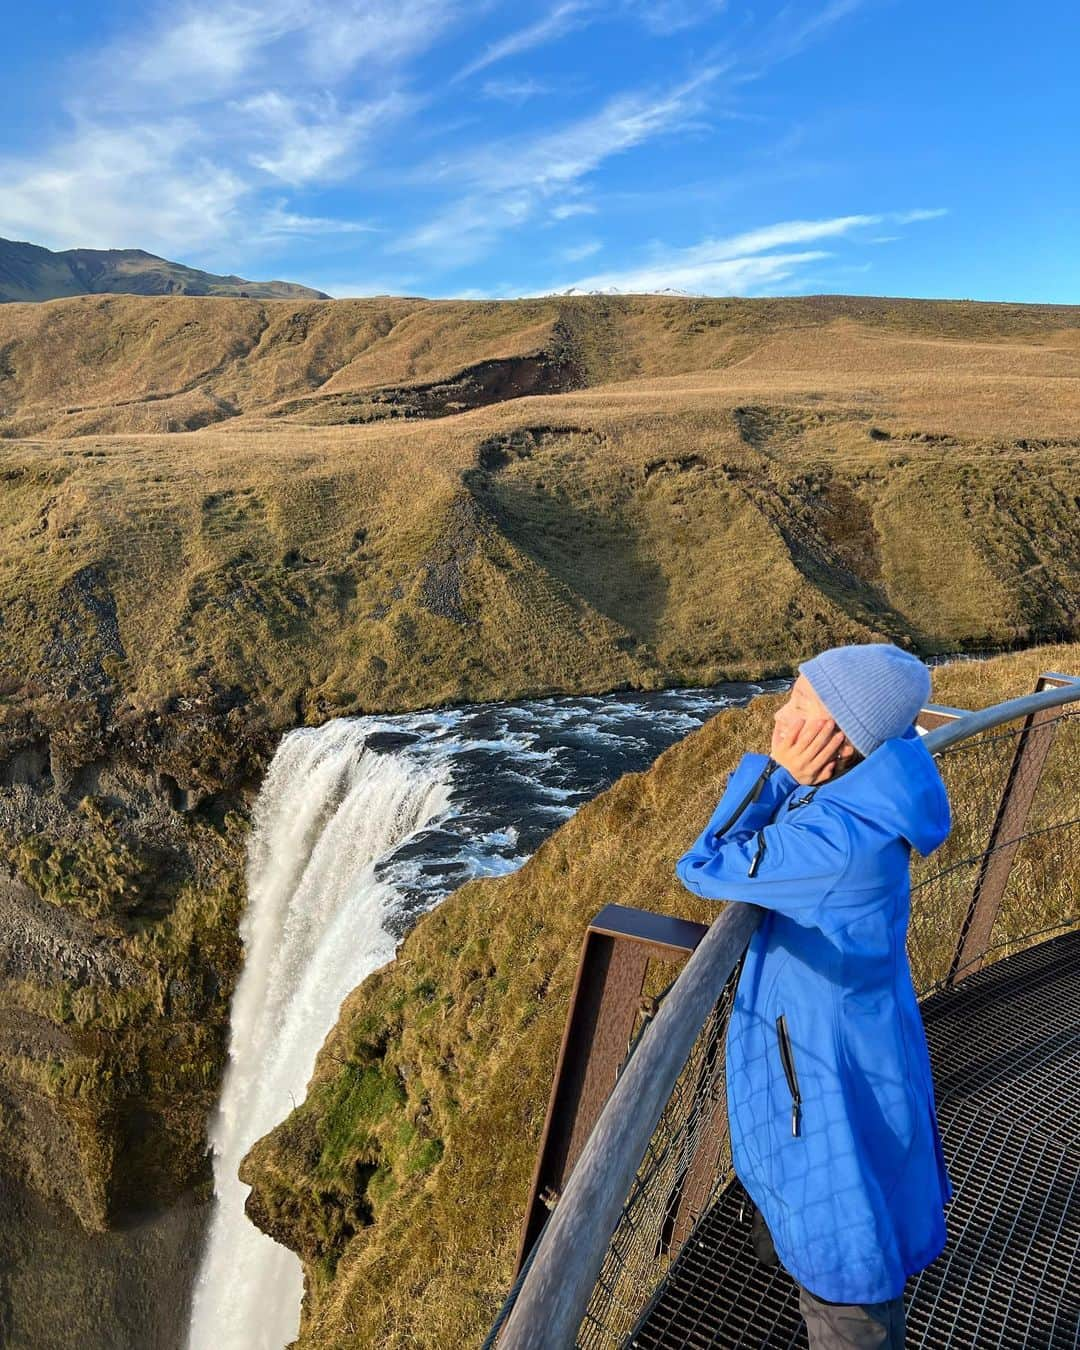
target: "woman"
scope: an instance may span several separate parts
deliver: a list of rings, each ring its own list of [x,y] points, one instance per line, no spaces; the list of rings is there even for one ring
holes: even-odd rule
[[[739,976],[727,1035],[726,1088],[733,1166],[767,1226],[763,1237],[798,1284],[811,1347],[904,1346],[904,1282],[938,1256],[947,1241],[943,1208],[953,1195],[938,1131],[929,1056],[906,953],[911,847],[925,857],[941,844],[952,828],[948,799],[938,769],[912,723],[931,692],[926,664],[890,643],[834,647],[803,663],[788,701],[775,714],[770,755],[744,754],[703,832],[675,868],[686,888],[708,898],[753,902],[767,911],[750,940]]]

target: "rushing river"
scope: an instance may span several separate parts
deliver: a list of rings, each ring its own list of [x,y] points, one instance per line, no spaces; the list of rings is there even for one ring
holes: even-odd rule
[[[790,678],[756,684],[479,704],[389,716],[342,718],[283,736],[255,806],[247,869],[248,903],[241,926],[246,958],[232,1006],[230,1052],[219,1107],[211,1126],[216,1198],[193,1300],[188,1350],[279,1350],[297,1334],[302,1287],[300,1261],[245,1219],[246,1187],[235,1176],[244,1152],[303,1100],[314,1061],[345,996],[371,972],[388,961],[415,919],[470,877],[508,872],[520,866],[554,828],[625,772],[646,769],[660,752],[722,709],[790,686]]]

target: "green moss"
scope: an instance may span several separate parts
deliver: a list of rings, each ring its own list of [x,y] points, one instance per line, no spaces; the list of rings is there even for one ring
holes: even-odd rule
[[[90,918],[124,914],[141,904],[155,871],[152,853],[126,838],[120,817],[92,796],[84,796],[78,806],[84,837],[71,844],[59,844],[39,834],[19,838],[6,831],[0,834],[0,845],[22,879],[50,903],[75,909]]]
[[[332,1176],[337,1174],[343,1162],[353,1163],[359,1158],[370,1159],[374,1150],[370,1124],[397,1113],[407,1098],[399,1078],[380,1065],[350,1066],[335,1081],[328,1093],[320,1095],[319,1137],[321,1145],[320,1173]]]

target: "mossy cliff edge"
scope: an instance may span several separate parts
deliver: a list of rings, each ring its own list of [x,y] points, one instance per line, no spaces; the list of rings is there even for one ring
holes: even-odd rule
[[[674,862],[697,834],[744,749],[768,749],[774,711],[784,697],[775,694],[723,712],[662,754],[646,772],[628,774],[570,818],[515,874],[466,883],[408,933],[393,962],[373,973],[343,1004],[336,1026],[319,1055],[306,1100],[244,1158],[240,1176],[253,1186],[247,1213],[266,1231],[302,1256],[306,1279],[300,1350],[378,1346],[383,1350],[479,1346],[509,1285],[529,1183],[584,929],[608,901],[710,922],[717,907],[688,894],[674,876]],[[1080,643],[934,668],[932,701],[977,708],[1030,690],[1043,669],[1080,673]],[[1076,906],[1068,877],[1036,877],[1037,905],[1009,916],[1018,933],[1053,923]],[[919,926],[912,963],[918,985],[945,972],[950,934]],[[959,817],[967,805],[962,782],[953,804]]]
[[[1077,638],[1080,582],[1074,527],[1080,488],[1080,309],[822,297],[779,302],[588,296],[532,302],[266,302],[201,298],[86,297],[0,308],[0,640],[0,919],[14,938],[0,960],[0,1168],[97,1232],[209,1182],[205,1127],[224,1063],[250,805],[281,733],[337,715],[519,696],[694,684],[788,673],[810,649],[884,636],[925,654]],[[399,1149],[423,1173],[436,1143],[405,1131]],[[377,1100],[394,1086],[366,1078],[356,1093]]]

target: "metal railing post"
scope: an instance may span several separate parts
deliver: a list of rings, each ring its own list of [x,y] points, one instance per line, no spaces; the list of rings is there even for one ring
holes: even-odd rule
[[[527,1203],[515,1269],[516,1275],[540,1232],[584,1146],[626,1058],[628,1044],[640,1007],[644,979],[649,961],[683,962],[707,933],[707,926],[626,906],[609,904],[591,921],[584,938]]]
[[[999,803],[987,846],[982,858],[945,982],[951,985],[982,968],[1014,860],[1057,728],[1056,707],[1034,710],[1025,717]],[[1045,672],[1037,680],[1035,694],[1041,693],[1044,689],[1074,686],[1080,683],[1075,677]]]

